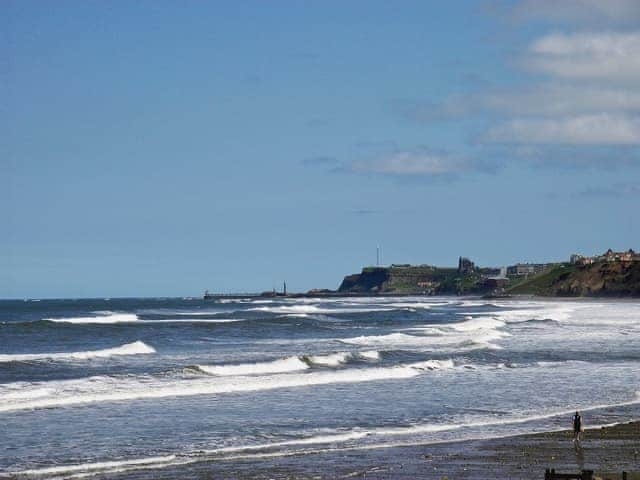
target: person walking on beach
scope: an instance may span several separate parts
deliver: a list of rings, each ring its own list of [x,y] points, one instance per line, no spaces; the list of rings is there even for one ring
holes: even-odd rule
[[[580,435],[582,431],[582,420],[579,411],[576,411],[576,412],[573,418],[574,443],[575,442],[580,442]]]

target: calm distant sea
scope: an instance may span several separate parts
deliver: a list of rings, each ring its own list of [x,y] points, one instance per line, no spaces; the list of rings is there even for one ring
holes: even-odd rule
[[[302,462],[320,452],[349,448],[351,452],[388,446],[501,436],[569,427],[572,412],[580,409],[587,425],[608,424],[640,417],[640,301],[532,301],[437,297],[418,298],[276,299],[213,302],[196,299],[147,299],[0,301],[0,473],[0,478],[174,478],[176,469],[187,472],[208,466],[288,458],[288,462]]]

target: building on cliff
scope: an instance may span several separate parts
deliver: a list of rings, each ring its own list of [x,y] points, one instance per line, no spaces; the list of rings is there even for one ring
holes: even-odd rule
[[[469,258],[463,257],[459,257],[458,267],[457,272],[460,274],[468,274],[473,273],[475,269],[475,265],[473,261],[472,262]]]
[[[625,262],[636,261],[640,261],[640,254],[636,253],[633,249],[623,252],[616,252],[609,248],[600,258],[605,261],[618,261]]]
[[[534,275],[543,272],[548,266],[548,264],[519,263],[508,267],[506,272],[508,276],[525,276]]]
[[[584,256],[577,254],[570,255],[570,263],[580,265],[590,265],[596,262],[627,262],[640,261],[640,254],[631,249],[626,251],[618,252],[609,249],[601,255],[597,256]]]

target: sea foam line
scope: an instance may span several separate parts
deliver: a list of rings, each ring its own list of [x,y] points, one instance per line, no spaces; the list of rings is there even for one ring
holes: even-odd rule
[[[45,408],[61,407],[82,404],[164,398],[219,394],[312,386],[342,383],[354,383],[412,378],[428,371],[449,368],[454,364],[433,360],[425,362],[389,367],[352,368],[352,369],[259,376],[231,376],[212,379],[208,377],[168,381],[146,377],[141,378],[92,377],[81,379],[44,382],[30,385],[19,385],[24,397],[18,399],[8,398],[0,393],[0,412]],[[12,390],[13,386],[5,383],[3,391]],[[50,388],[56,393],[49,395],[43,389]],[[29,396],[30,391],[36,392],[38,395]]]
[[[497,420],[478,421],[454,424],[417,424],[405,427],[381,427],[365,429],[354,429],[350,431],[302,438],[291,440],[261,444],[224,447],[187,453],[127,460],[79,464],[18,471],[10,474],[22,476],[40,476],[58,474],[60,479],[78,478],[100,474],[112,474],[141,469],[156,469],[209,461],[228,461],[242,459],[254,459],[315,454],[338,450],[366,450],[483,439],[508,437],[519,433],[506,434],[494,434],[452,439],[444,441],[436,439],[428,441],[417,439],[409,442],[379,443],[369,443],[353,445],[340,445],[350,441],[383,437],[404,436],[498,425],[519,424],[571,414],[574,410],[556,411],[544,414]],[[636,392],[634,399],[621,403],[583,407],[580,411],[587,411],[640,403],[640,392]],[[279,451],[268,451],[279,448],[293,446],[326,445],[335,444],[340,447],[316,449],[299,449]]]
[[[234,376],[264,374],[282,373],[286,373],[306,370],[314,366],[334,367],[338,367],[347,363],[355,358],[359,358],[371,361],[380,359],[380,354],[376,351],[364,351],[362,352],[340,352],[322,355],[307,355],[295,356],[263,362],[219,365],[197,365],[196,368],[201,371],[208,374],[222,376]]]
[[[307,304],[301,305],[279,306],[269,306],[249,308],[248,311],[255,311],[279,314],[290,314],[319,313],[323,314],[344,313],[364,313],[390,311],[397,310],[397,308],[391,307],[379,306],[352,308],[347,308],[319,307],[315,305]]]
[[[86,317],[51,318],[46,318],[43,320],[59,323],[86,324],[104,324],[125,323],[136,322],[140,320],[136,314],[123,313],[117,314],[111,313],[109,314],[96,316]]]
[[[69,352],[49,353],[27,354],[0,354],[0,362],[30,361],[39,360],[85,360],[93,358],[107,358],[112,356],[149,354],[156,353],[155,349],[141,341],[137,341],[126,344],[117,347],[99,350],[89,351]]]
[[[66,323],[84,325],[98,324],[96,325],[117,324],[119,323],[140,325],[141,324],[177,324],[200,323],[231,323],[245,321],[248,319],[240,318],[210,318],[206,319],[198,318],[154,319],[156,320],[146,319],[140,319],[136,314],[117,314],[119,315],[88,317],[52,318],[47,318],[42,320],[58,323]],[[17,323],[32,323],[30,322],[14,322]],[[228,312],[220,312],[223,313],[230,313]]]

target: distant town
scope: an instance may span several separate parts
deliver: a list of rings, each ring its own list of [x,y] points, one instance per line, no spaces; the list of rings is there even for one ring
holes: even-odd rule
[[[288,293],[285,282],[281,291],[274,290],[258,293],[220,294],[205,292],[205,299],[259,297],[336,297],[351,296],[462,295],[507,296],[515,295],[640,297],[640,254],[631,249],[624,251],[609,250],[600,255],[588,256],[580,254],[571,254],[567,262],[537,263],[521,263],[500,267],[479,267],[468,257],[459,257],[457,267],[438,267],[430,265],[393,264],[386,266],[379,265],[364,267],[361,272],[345,276],[337,290],[325,289],[312,289],[306,292]]]

